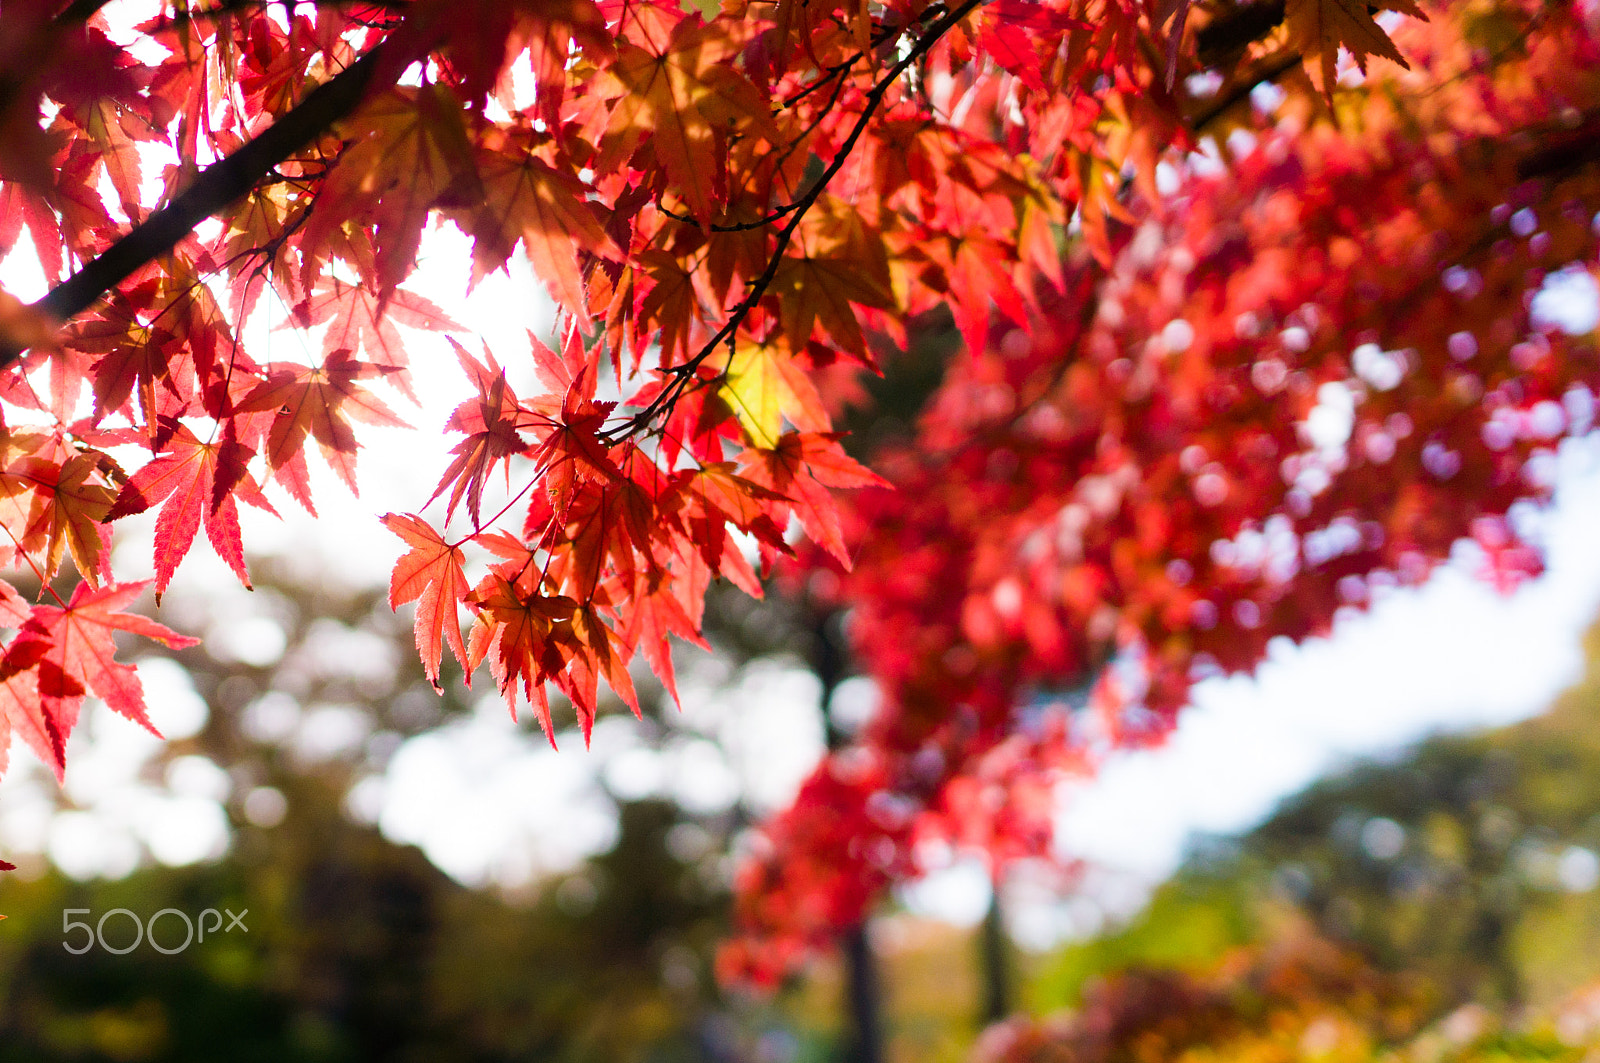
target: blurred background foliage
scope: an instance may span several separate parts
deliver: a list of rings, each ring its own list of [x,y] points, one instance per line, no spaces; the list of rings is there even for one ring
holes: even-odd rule
[[[711,955],[725,925],[730,839],[750,818],[741,805],[698,814],[668,799],[603,794],[614,819],[613,841],[580,865],[518,889],[468,889],[433,866],[418,848],[392,843],[377,830],[363,793],[407,739],[474,713],[472,693],[448,681],[442,699],[429,688],[407,649],[409,626],[390,613],[381,593],[262,564],[255,594],[210,605],[218,615],[187,618],[200,631],[228,613],[235,633],[268,616],[265,651],[223,637],[175,655],[211,710],[195,734],[167,741],[139,771],[148,786],[171,788],[175,771],[194,776],[198,757],[215,769],[230,836],[225,855],[185,867],[142,866],[124,878],[75,880],[35,857],[0,887],[0,1060],[727,1060],[797,1058],[799,1038],[764,1005],[723,1001],[709,979]],[[219,933],[170,957],[144,945],[121,957],[98,948],[73,956],[63,949],[63,910],[88,908],[90,922],[119,907],[147,918],[161,909],[246,911],[247,932]],[[731,596],[717,598],[719,652],[736,661],[753,659],[796,640],[779,607],[765,607],[758,616]],[[645,692],[646,719],[627,723],[645,742],[661,746],[683,735],[654,688]],[[57,814],[82,814],[72,782],[59,791],[47,783]],[[162,941],[172,948],[185,934],[179,919],[161,922]],[[134,933],[120,915],[104,931],[118,945]],[[563,734],[562,756],[582,756],[580,739]]]
[[[467,888],[377,830],[364,794],[406,740],[479,710],[454,682],[436,697],[404,649],[410,634],[375,592],[264,564],[248,609],[272,619],[282,644],[254,655],[218,638],[176,656],[210,710],[193,734],[167,742],[138,771],[155,787],[212,766],[229,840],[214,858],[175,868],[145,860],[126,877],[74,879],[36,858],[0,885],[0,1060],[490,1060],[817,1063],[852,1059],[839,966],[824,964],[770,1001],[722,992],[710,977],[715,946],[726,927],[731,861],[755,812],[742,796],[714,807],[599,785],[616,829],[591,857],[518,886]],[[1206,839],[1132,923],[1042,955],[1012,954],[1018,1016],[983,1031],[979,933],[887,912],[871,930],[884,982],[885,1057],[898,1063],[969,1060],[1095,1063],[1358,1063],[1474,1063],[1600,1061],[1600,634],[1590,638],[1591,673],[1542,717],[1489,733],[1434,738],[1385,763],[1359,763],[1288,801],[1263,825],[1240,838]],[[218,933],[170,957],[143,946],[125,955],[63,950],[62,910],[89,909],[91,921],[113,908],[247,911],[248,932]],[[761,660],[816,667],[826,625],[789,604],[716,596],[709,621],[730,678]],[[643,721],[626,724],[656,750],[683,742],[688,723],[652,689]],[[70,786],[55,793],[56,811],[71,813],[83,795]],[[218,617],[195,616],[185,626],[200,631]]]
[[[1268,939],[1289,920],[1304,919],[1324,938],[1358,950],[1384,970],[1417,973],[1436,987],[1442,1007],[1474,1002],[1498,1011],[1546,1010],[1600,975],[1600,714],[1600,628],[1588,635],[1588,674],[1543,715],[1512,726],[1472,735],[1433,737],[1389,762],[1357,764],[1293,797],[1260,827],[1241,837],[1197,842],[1182,871],[1156,894],[1143,916],[1118,932],[1067,949],[1041,962],[1029,983],[1032,1007],[1075,1003],[1094,976],[1134,964],[1203,969],[1230,949]]]

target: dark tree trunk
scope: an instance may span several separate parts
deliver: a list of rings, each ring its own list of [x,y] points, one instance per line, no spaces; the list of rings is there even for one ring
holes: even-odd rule
[[[1004,926],[1000,875],[995,874],[991,902],[981,926],[979,938],[980,968],[982,975],[982,1008],[979,1016],[981,1024],[985,1026],[1000,1021],[1012,1011],[1012,984],[1008,943]]]
[[[842,1058],[849,1063],[881,1063],[885,1057],[880,984],[866,919],[843,931],[840,942],[846,977],[845,989],[849,1031]],[[813,642],[810,663],[821,684],[820,696],[828,749],[833,752],[846,744],[849,738],[833,714],[832,696],[847,674],[847,655],[840,628],[841,614],[834,612],[816,612],[812,621]]]
[[[847,1063],[882,1063],[884,1058],[881,1007],[881,994],[875,958],[871,948],[866,921],[861,921],[850,928],[842,935],[841,946],[846,966],[846,992],[850,1023],[849,1041],[844,1056]]]

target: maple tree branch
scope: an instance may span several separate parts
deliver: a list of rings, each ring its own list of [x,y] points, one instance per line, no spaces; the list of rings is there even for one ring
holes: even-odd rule
[[[1600,114],[1590,112],[1574,129],[1557,138],[1547,146],[1533,152],[1518,162],[1516,171],[1519,179],[1525,181],[1540,178],[1561,178],[1586,165],[1600,160]]]
[[[249,192],[263,176],[354,110],[362,100],[385,51],[382,42],[312,92],[265,131],[232,154],[204,169],[190,186],[32,306],[64,322],[88,309],[102,296],[147,263],[168,252],[204,220]],[[0,348],[0,368],[13,362],[25,351],[21,348]]]
[[[58,28],[74,23],[87,21],[91,17],[105,4],[108,0],[76,0],[56,15],[53,21]]]
[[[598,438],[609,445],[641,429],[676,403],[701,365],[725,342],[731,340],[744,320],[765,295],[782,264],[787,247],[806,214],[848,160],[888,91],[903,73],[923,56],[953,27],[988,0],[967,0],[931,26],[867,93],[863,110],[828,166],[794,204],[789,220],[777,234],[776,244],[762,273],[752,282],[750,291],[730,312],[727,320],[692,358],[667,370],[675,379],[640,412],[620,423],[615,429],[599,433]]]
[[[1216,19],[1196,33],[1197,52],[1202,65],[1209,66],[1214,65],[1228,54],[1259,39],[1283,22],[1286,10],[1285,0],[1263,0],[1246,4]]]

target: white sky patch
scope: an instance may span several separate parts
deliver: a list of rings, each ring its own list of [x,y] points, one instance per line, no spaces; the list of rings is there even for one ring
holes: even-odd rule
[[[255,667],[266,667],[278,662],[287,647],[287,635],[282,626],[271,617],[261,616],[235,616],[223,615],[206,631],[205,641],[210,651],[220,660],[231,660]]]
[[[1550,274],[1534,298],[1530,308],[1532,319],[1536,326],[1550,326],[1572,335],[1586,334],[1600,327],[1600,286],[1588,269],[1576,264]]]
[[[1325,451],[1336,451],[1348,441],[1354,424],[1354,399],[1348,387],[1338,382],[1327,382],[1318,389],[1318,404],[1309,412],[1303,427],[1304,438],[1311,445]]]
[[[227,851],[230,837],[226,815],[218,801],[206,797],[150,795],[144,799],[148,806],[139,810],[136,821],[137,833],[153,857],[161,863],[170,866],[183,866],[220,857]]]
[[[195,689],[189,674],[184,668],[169,658],[148,657],[137,660],[138,674],[144,689],[150,718],[154,726],[169,741],[193,737],[205,727],[209,718],[209,709],[205,701]]]
[[[571,869],[585,858],[608,849],[617,838],[614,806],[596,779],[597,755],[584,752],[580,741],[558,752],[550,749],[541,735],[513,728],[498,698],[485,698],[473,715],[403,743],[391,761],[385,778],[384,801],[376,819],[384,834],[395,842],[417,844],[434,864],[456,879],[470,885],[518,886],[541,876]]]
[[[576,730],[558,732],[559,751],[551,751],[538,731],[512,725],[498,696],[485,697],[471,717],[404,742],[389,765],[375,821],[390,840],[418,845],[444,872],[469,885],[522,886],[539,877],[564,871],[615,843],[614,801],[665,797],[698,814],[718,814],[742,800],[759,813],[785,807],[823,753],[817,679],[808,671],[784,662],[763,659],[729,676],[725,667],[686,668],[682,677],[683,713],[668,720],[675,730],[657,747],[646,746],[636,721],[621,715],[597,720],[588,750]]]
[[[204,757],[187,756],[174,759],[162,780],[151,768],[163,742],[117,715],[97,700],[89,699],[81,723],[68,742],[65,796],[77,807],[59,813],[54,805],[56,782],[19,743],[12,749],[12,764],[0,785],[0,850],[12,855],[45,854],[63,873],[78,879],[122,877],[148,861],[177,867],[223,856],[231,843],[224,806],[231,784],[226,773]],[[204,725],[205,713],[185,674],[164,661],[145,661],[151,667],[146,690],[169,698],[152,704],[151,719],[172,724],[174,732]]]
[[[913,912],[932,915],[959,927],[972,927],[982,920],[991,903],[992,889],[989,872],[981,861],[973,859],[959,861],[901,889],[898,894],[900,901]]]
[[[824,752],[824,739],[819,711],[820,683],[809,670],[790,662],[768,660],[755,662],[738,672],[731,685],[713,687],[685,683],[683,690],[684,710],[679,722],[704,735],[721,750],[738,788],[758,811],[774,811],[786,806]]]

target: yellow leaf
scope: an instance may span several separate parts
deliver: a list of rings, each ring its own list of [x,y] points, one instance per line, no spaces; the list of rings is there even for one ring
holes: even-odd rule
[[[808,431],[827,431],[831,426],[820,398],[810,380],[791,358],[770,345],[739,344],[729,362],[720,394],[735,414],[752,445],[762,449],[774,449],[782,433],[782,418],[786,415],[797,428]]]
[[[781,434],[780,381],[767,347],[741,344],[737,346],[728,366],[721,392],[754,446],[765,449],[773,448]]]

